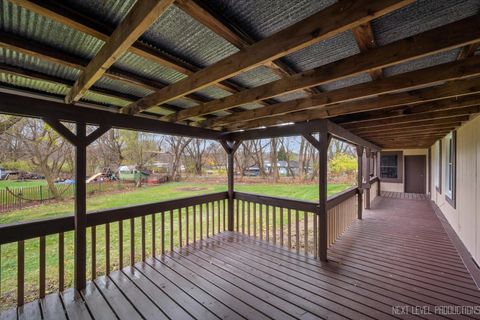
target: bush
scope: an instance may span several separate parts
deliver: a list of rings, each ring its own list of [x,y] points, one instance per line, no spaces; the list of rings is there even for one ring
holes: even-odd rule
[[[354,156],[343,153],[337,153],[329,162],[329,171],[333,174],[349,174],[357,171],[357,158]]]

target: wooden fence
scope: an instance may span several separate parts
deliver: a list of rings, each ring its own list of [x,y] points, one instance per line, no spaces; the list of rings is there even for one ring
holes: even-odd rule
[[[8,187],[4,189],[0,189],[0,212],[4,212],[21,209],[27,206],[44,202],[54,200],[53,194],[47,185],[39,185],[41,186],[17,187]],[[87,194],[91,194],[103,192],[107,192],[124,189],[132,186],[132,183],[120,181],[114,182],[96,182],[87,184]],[[75,184],[56,184],[57,192],[64,198],[70,198],[74,196]]]

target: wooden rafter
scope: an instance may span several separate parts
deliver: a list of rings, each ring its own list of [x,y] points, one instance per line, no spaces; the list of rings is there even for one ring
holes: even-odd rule
[[[434,119],[418,120],[410,122],[401,121],[398,123],[393,122],[389,124],[371,126],[371,123],[367,124],[363,127],[359,127],[351,130],[356,133],[360,134],[364,132],[383,131],[387,130],[408,128],[413,127],[417,127],[437,125],[442,125],[459,122],[467,121],[469,118],[468,114],[449,118]]]
[[[74,29],[104,41],[108,40],[114,30],[114,28],[101,23],[70,8],[57,1],[47,0],[7,0],[13,3],[24,8]],[[128,50],[128,51],[145,59],[187,75],[190,75],[201,69],[201,68],[176,57],[173,54],[154,49],[150,46],[137,40]],[[234,93],[242,89],[236,84],[229,82],[223,82],[216,85],[220,88],[229,92]]]
[[[352,30],[354,36],[358,46],[361,52],[366,52],[376,47],[373,31],[370,23],[366,23],[359,26],[353,29]],[[369,72],[370,75],[373,81],[383,77],[383,73],[382,69],[377,69]]]
[[[420,86],[432,85],[440,82],[461,79],[465,77],[480,75],[480,57],[473,57],[462,61],[457,61],[405,73],[378,80],[371,82],[363,83],[348,87],[348,91],[343,88],[326,92],[309,97],[280,103],[269,106],[247,111],[210,120],[205,123],[205,127],[216,127],[236,123],[255,120],[287,114],[292,112],[323,107],[332,104],[388,93],[399,91]]]
[[[314,43],[330,37],[402,7],[414,1],[385,0],[381,1],[369,0],[344,0],[323,10],[248,47],[202,70],[187,78],[177,82],[144,98],[124,109],[124,113],[135,113],[149,108],[155,105],[164,103],[232,77],[240,73],[277,59],[308,46]]]
[[[478,23],[479,16],[474,16],[404,39],[396,41],[384,46],[375,48],[369,51],[350,57],[304,72],[257,87],[249,89],[233,95],[197,106],[165,118],[169,121],[176,121],[228,109],[243,104],[269,98],[289,92],[345,78],[392,65],[397,64],[469,44],[480,40],[480,27]]]
[[[461,122],[457,121],[452,121],[447,118],[449,121],[442,123],[430,125],[422,125],[418,126],[414,123],[415,124],[404,124],[397,126],[393,126],[387,129],[363,131],[353,131],[357,134],[364,136],[369,135],[373,135],[377,134],[379,135],[393,133],[397,133],[399,134],[416,130],[420,131],[423,130],[440,130],[446,127],[457,127],[461,125]],[[439,120],[444,120],[443,118]]]
[[[229,129],[245,129],[258,127],[260,122],[260,126],[268,126],[281,124],[287,122],[291,122],[306,121],[337,116],[387,108],[409,104],[421,103],[459,96],[475,94],[480,93],[480,78],[475,78],[448,82],[442,85],[412,91],[388,94],[382,95],[378,97],[361,100],[356,100],[325,106],[327,107],[308,110],[275,117],[265,118],[247,122],[238,127],[233,126]]]
[[[192,0],[176,0],[175,4],[190,16],[204,25],[239,49],[243,49],[253,44],[257,41],[241,30],[241,28],[225,17],[206,1]],[[287,76],[298,73],[281,60],[274,61],[268,62],[264,65],[276,74],[281,77]],[[311,93],[315,93],[315,91],[306,89]]]
[[[72,88],[65,98],[66,103],[71,103],[79,100],[94,83],[99,80],[108,68],[125,53],[128,49],[163,13],[173,2],[173,0],[138,0],[99,51],[82,72]]]

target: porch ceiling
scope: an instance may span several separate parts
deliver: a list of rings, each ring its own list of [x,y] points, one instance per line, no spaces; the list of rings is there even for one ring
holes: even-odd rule
[[[366,140],[382,147],[426,147],[480,111],[480,60],[478,47],[480,42],[480,2],[476,0],[460,0],[318,1],[310,0],[256,1],[254,7],[247,1],[219,0],[108,1],[0,0],[0,83],[4,89],[21,95],[40,94],[49,99],[62,99],[92,113],[92,107],[124,113],[134,121],[146,117],[161,121],[211,129],[204,132],[250,130],[328,118]]]

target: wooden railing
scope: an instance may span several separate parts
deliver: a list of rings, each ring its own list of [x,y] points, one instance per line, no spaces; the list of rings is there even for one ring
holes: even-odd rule
[[[267,196],[240,192],[234,192],[235,204],[234,231],[292,249],[292,250],[317,257],[318,233],[318,203],[313,202]],[[353,187],[328,198],[327,205],[327,232],[328,246],[333,243],[357,217],[357,188]]]
[[[227,192],[217,193],[148,204],[91,212],[87,214],[87,277],[91,279],[157,255],[168,253],[178,248],[227,230],[228,226]],[[0,304],[5,305],[20,305],[53,291],[62,291],[73,284],[74,216],[67,216],[58,218],[0,226]],[[234,192],[233,230],[235,231],[291,249],[317,258],[319,230],[318,203],[238,192]],[[328,198],[327,204],[327,231],[328,245],[332,244],[357,217],[357,188],[352,188]]]
[[[85,263],[90,266],[89,274],[92,279],[98,276],[159,254],[164,254],[177,248],[227,230],[226,192],[217,193],[148,204],[92,212],[87,215],[88,239],[88,259]],[[72,284],[73,264],[73,244],[74,216],[65,217],[0,226],[0,305],[23,305],[25,301],[44,296],[48,292],[57,290],[61,291]]]

